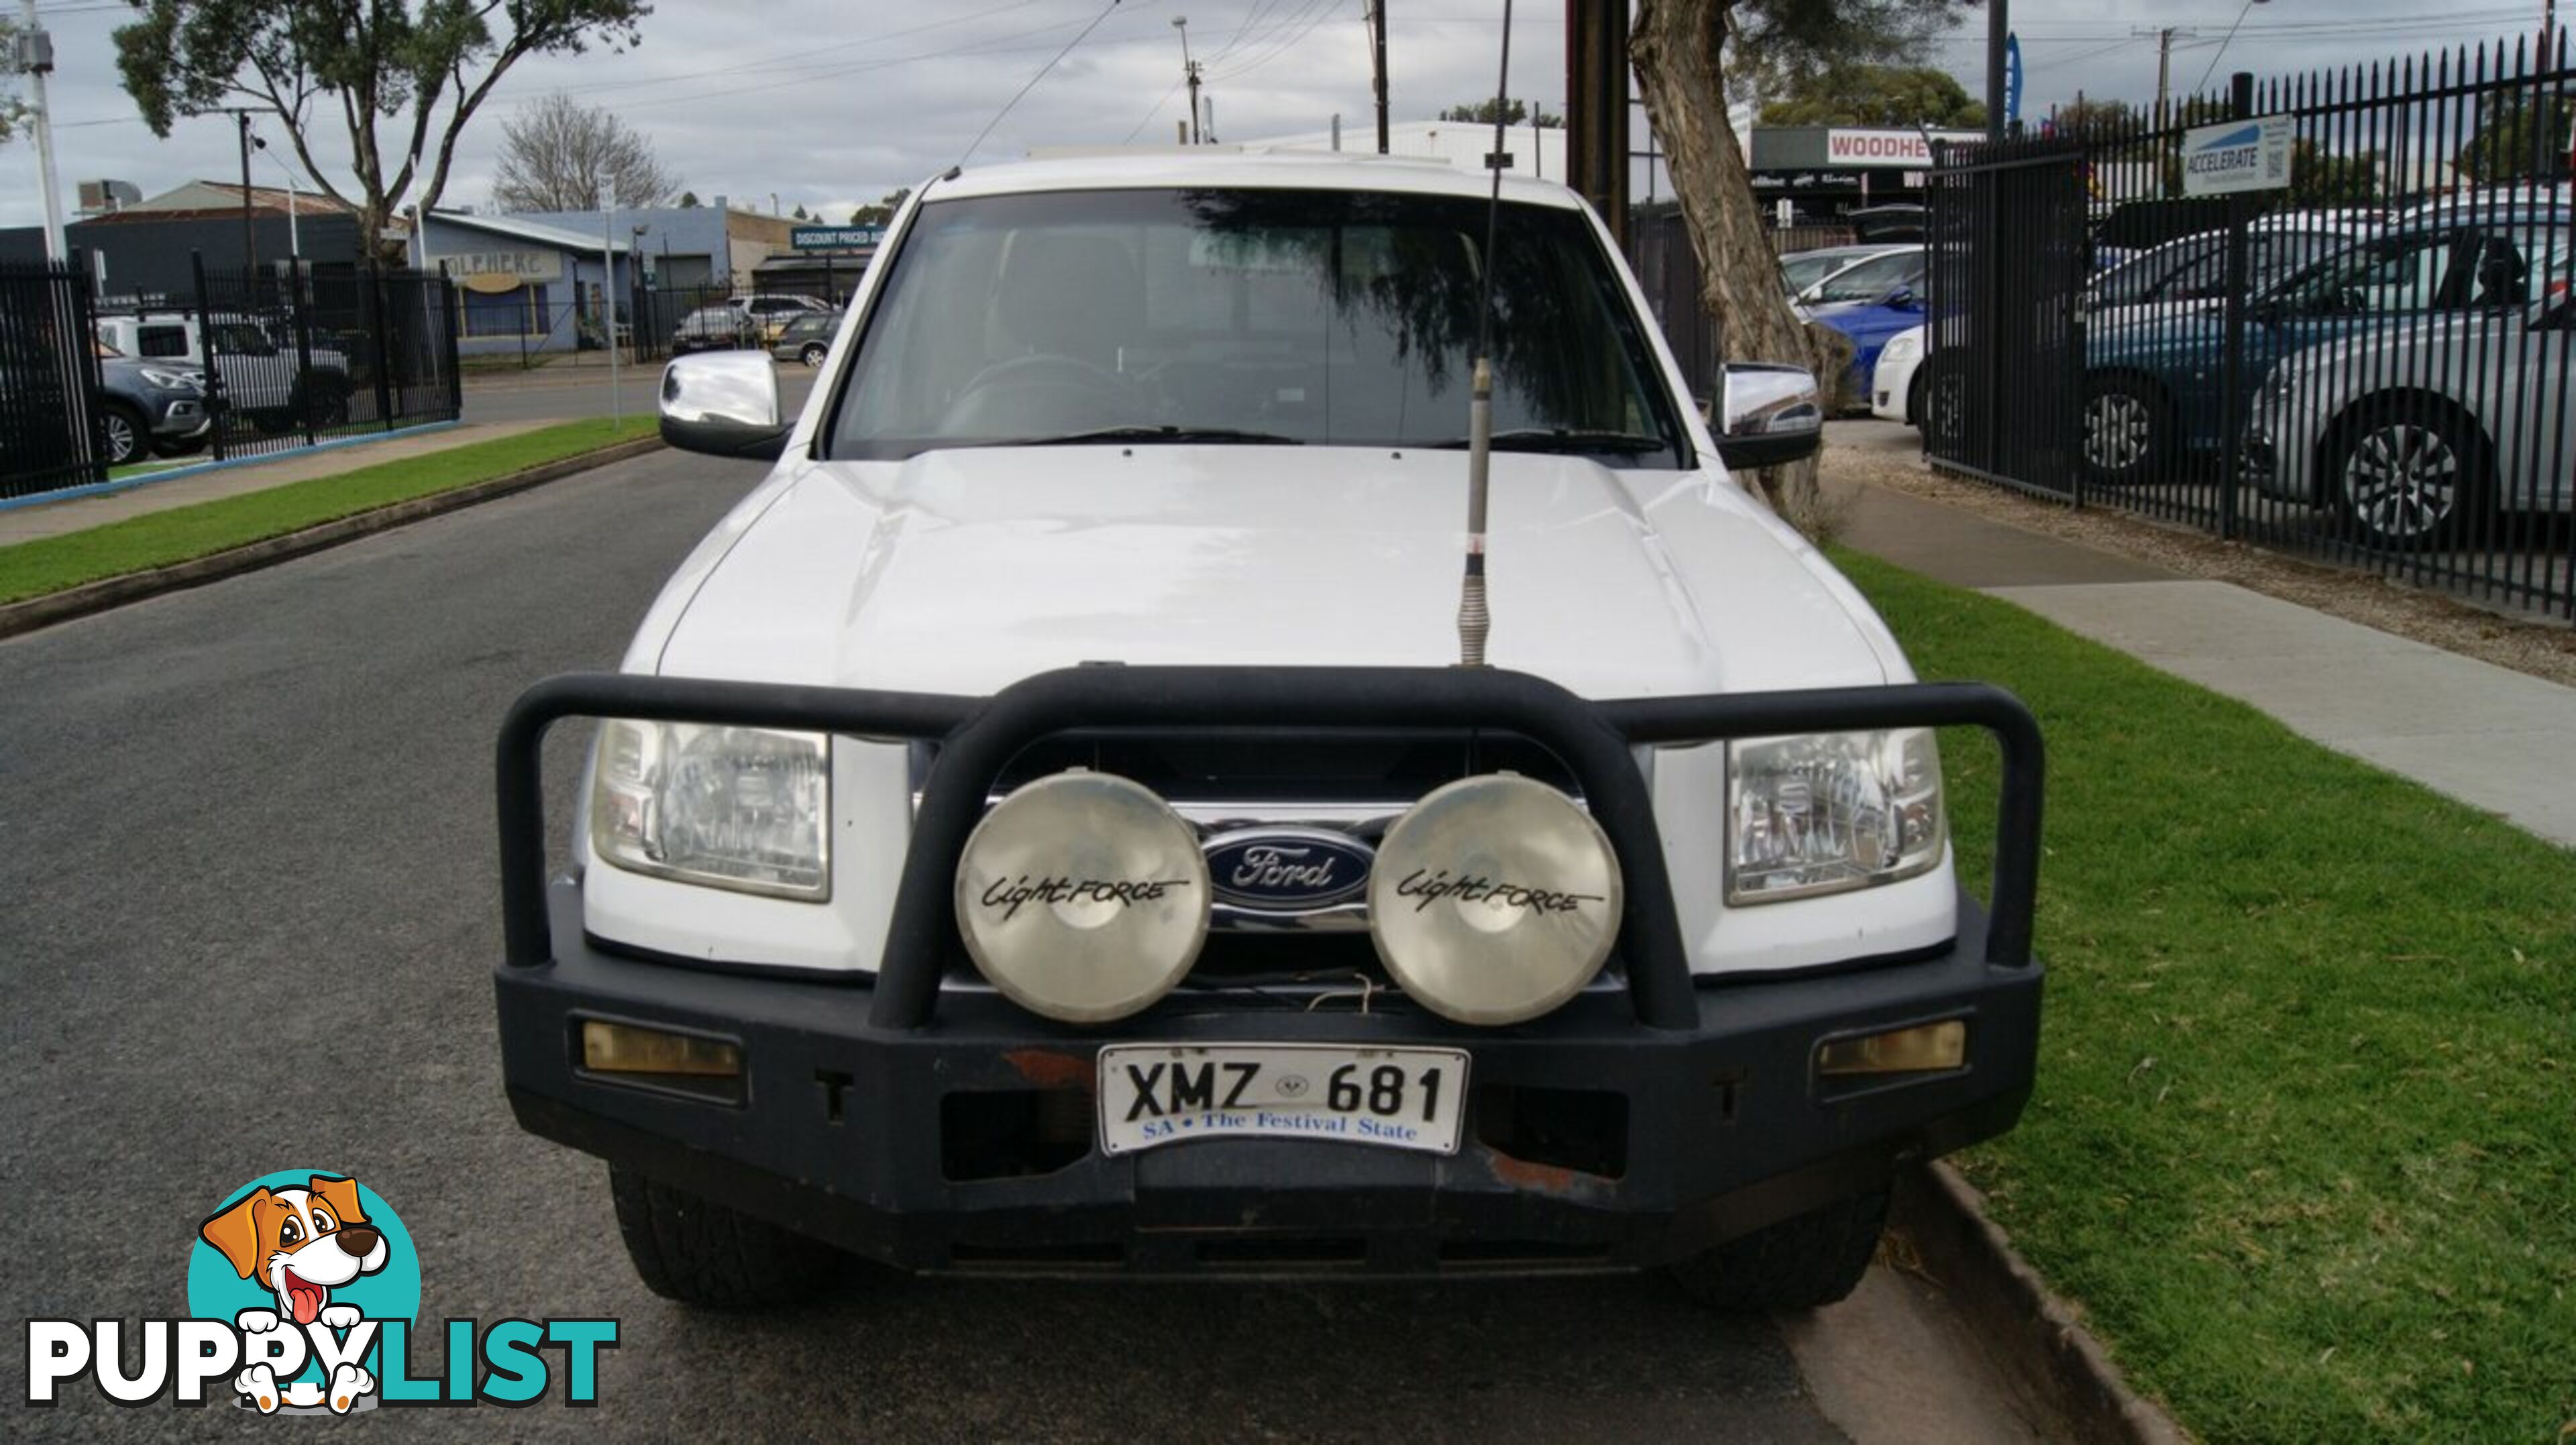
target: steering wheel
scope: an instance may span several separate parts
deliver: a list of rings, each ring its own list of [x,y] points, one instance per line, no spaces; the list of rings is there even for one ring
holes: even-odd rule
[[[1056,353],[1032,353],[1007,358],[984,367],[967,380],[955,394],[961,398],[977,390],[1007,382],[1020,387],[1045,384],[1044,372],[1056,372],[1064,379],[1090,385],[1100,390],[1124,389],[1127,379],[1084,359]]]

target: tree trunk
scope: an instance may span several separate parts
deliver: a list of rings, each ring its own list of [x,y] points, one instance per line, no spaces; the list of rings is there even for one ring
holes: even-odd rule
[[[1639,0],[1632,28],[1631,57],[1701,272],[1703,304],[1718,322],[1722,359],[1801,363],[1813,368],[1830,407],[1852,355],[1851,342],[1830,327],[1800,322],[1781,283],[1775,252],[1760,216],[1743,150],[1727,114],[1722,54],[1732,0]],[[1783,516],[1811,533],[1823,515],[1813,459],[1760,473],[1762,492]]]

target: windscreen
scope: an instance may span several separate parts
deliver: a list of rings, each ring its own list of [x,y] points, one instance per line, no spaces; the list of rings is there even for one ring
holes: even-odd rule
[[[1464,443],[1487,211],[1481,200],[1363,192],[1251,189],[1048,192],[925,203],[902,239],[843,387],[827,454],[841,458],[898,458],[941,447],[1041,442],[1112,430],[1126,439],[1264,440],[1322,445],[1433,446]],[[1554,434],[1573,451],[1596,439],[1607,462],[1673,467],[1684,453],[1679,423],[1607,257],[1576,211],[1507,204],[1499,220],[1493,293],[1496,434]]]

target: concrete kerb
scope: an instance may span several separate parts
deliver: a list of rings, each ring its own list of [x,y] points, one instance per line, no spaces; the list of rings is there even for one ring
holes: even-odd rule
[[[222,580],[650,452],[664,445],[659,437],[644,437],[540,465],[489,480],[394,503],[168,566],[107,578],[0,607],[0,639],[156,596]]]
[[[1890,1226],[1910,1241],[1925,1271],[1939,1284],[2017,1387],[2047,1405],[2077,1440],[2122,1442],[2126,1445],[2186,1445],[2191,1438],[2160,1406],[2133,1391],[2073,1305],[2055,1294],[1984,1212],[1980,1194],[1947,1162],[1899,1175]]]
[[[446,420],[402,428],[392,431],[337,437],[286,450],[184,464],[97,483],[46,492],[27,497],[0,499],[0,511],[47,505],[89,497],[113,495],[151,485],[223,471],[302,457],[318,452],[374,444],[458,428],[460,421]]]

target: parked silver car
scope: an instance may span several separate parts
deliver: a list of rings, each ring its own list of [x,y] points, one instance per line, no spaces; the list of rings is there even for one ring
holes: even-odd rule
[[[690,310],[674,330],[670,349],[674,356],[704,350],[747,348],[758,343],[758,328],[743,311],[728,302]]]
[[[170,457],[202,449],[213,426],[204,400],[203,373],[183,362],[146,361],[126,356],[101,342],[99,420],[104,462],[114,468],[143,460],[149,451]]]
[[[838,310],[802,314],[787,322],[769,348],[773,357],[781,361],[797,361],[809,367],[820,367],[838,330],[843,313]]]
[[[2489,514],[2569,511],[2576,467],[2576,422],[2570,422],[2570,345],[2576,342],[2576,309],[2567,290],[2572,212],[2534,212],[2425,228],[2346,253],[2298,280],[2273,305],[2308,310],[2377,310],[2381,293],[2397,288],[2451,299],[2400,312],[2288,356],[2272,369],[2250,408],[2243,474],[2264,495],[2340,509],[2362,544],[2399,549],[2449,546]]]
[[[2082,299],[2088,325],[2105,328],[2172,319],[2221,309],[2227,293],[2228,235],[2222,230],[2182,237],[2137,254],[2126,261],[2097,273],[2085,286]],[[2247,295],[2258,295],[2294,272],[2367,236],[2367,229],[2294,219],[2248,227]]]

